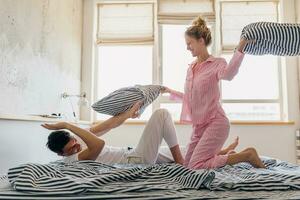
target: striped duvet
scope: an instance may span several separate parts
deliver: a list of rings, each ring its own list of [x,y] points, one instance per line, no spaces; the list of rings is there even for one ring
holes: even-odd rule
[[[27,164],[9,170],[8,177],[13,186],[16,190],[29,192],[32,193],[42,193],[45,195],[94,193],[110,193],[133,192],[159,191],[164,190],[198,189],[208,187],[215,175],[208,170],[193,171],[178,165],[168,164],[143,167],[137,167],[126,169],[119,169],[106,165],[91,161],[79,161],[70,164],[60,163],[55,165]]]
[[[300,167],[292,164],[274,159],[265,158],[263,161],[268,169],[256,169],[248,164],[243,163],[232,166],[227,166],[213,170],[204,170],[192,171],[178,165],[172,164],[168,164],[149,166],[135,166],[122,169],[90,161],[81,161],[70,164],[56,163],[46,165],[28,164],[9,169],[8,177],[13,186],[14,190],[2,192],[0,187],[0,199],[4,198],[21,199],[49,199],[53,198],[58,199],[92,199],[96,198],[101,199],[133,198],[146,199],[179,199],[183,198],[196,199],[228,199],[236,198],[241,199],[252,199],[265,198],[272,199],[280,197],[286,199],[293,198],[300,199]]]

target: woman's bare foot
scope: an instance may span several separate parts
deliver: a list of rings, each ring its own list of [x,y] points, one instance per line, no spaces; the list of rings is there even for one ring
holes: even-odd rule
[[[239,137],[236,137],[236,138],[233,143],[232,143],[227,147],[224,149],[220,151],[218,155],[223,155],[237,153],[234,151],[237,146],[239,143]]]
[[[232,144],[231,144],[227,147],[228,151],[232,151],[235,150],[236,146],[237,147],[239,143],[239,137],[237,136]]]

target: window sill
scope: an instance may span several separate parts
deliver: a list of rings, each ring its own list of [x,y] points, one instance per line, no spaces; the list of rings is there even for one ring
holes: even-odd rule
[[[0,114],[0,120],[6,120],[23,121],[28,121],[45,122],[50,122],[52,123],[66,121],[71,121],[61,118],[51,118],[38,116],[28,115],[14,115],[4,114]],[[81,124],[83,125],[92,124],[88,121],[72,121],[72,123]]]
[[[293,121],[230,121],[230,124],[235,125],[293,125],[296,123]]]
[[[59,118],[50,118],[37,116],[25,115],[10,115],[0,114],[0,120],[8,120],[23,121],[27,121],[48,122],[52,122],[52,123],[56,122],[67,121],[67,120]],[[232,125],[257,126],[270,126],[275,125],[282,126],[289,125],[293,125],[296,123],[293,121],[230,121],[231,126]],[[137,120],[135,121],[131,120],[133,121],[128,121],[123,124],[126,125],[144,125],[148,122],[144,120]],[[78,121],[76,122],[71,122],[77,124],[88,125],[92,123],[88,121]],[[174,121],[175,125],[191,125],[186,123],[182,123],[178,121]],[[103,122],[103,120],[101,120],[97,122]]]
[[[256,126],[261,125],[268,125],[266,126],[272,125],[270,126],[275,125],[281,126],[284,125],[293,125],[296,123],[293,121],[230,121],[230,124],[233,125],[247,125],[245,126],[252,125]],[[130,121],[123,123],[126,125],[145,125],[147,121],[138,120],[136,121]],[[177,121],[173,122],[177,125],[189,125],[191,124],[183,123]]]

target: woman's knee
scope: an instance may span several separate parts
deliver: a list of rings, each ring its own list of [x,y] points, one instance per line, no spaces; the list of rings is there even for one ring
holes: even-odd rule
[[[237,152],[233,150],[231,150],[226,154],[236,154]]]
[[[249,147],[247,148],[243,151],[248,152],[254,152],[255,154],[256,150],[254,147]]]
[[[161,109],[157,109],[153,114],[153,115],[158,116],[162,118],[166,118],[166,117],[170,116],[170,114],[168,110],[163,108],[159,108]]]
[[[246,157],[246,160],[249,161],[252,157],[256,155],[256,149],[252,147],[248,147],[250,148],[247,148],[243,151],[240,153],[244,153]]]

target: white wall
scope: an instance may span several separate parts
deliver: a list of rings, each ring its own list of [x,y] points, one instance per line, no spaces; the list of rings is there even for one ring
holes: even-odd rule
[[[82,30],[83,6],[82,0],[0,0],[0,97],[1,101],[0,110],[0,117],[9,114],[13,116],[33,114],[50,114],[56,112],[63,112],[71,118],[71,108],[69,102],[62,100],[60,96],[64,91],[76,94],[80,92],[81,64]],[[4,173],[8,168],[26,162],[40,162],[45,163],[58,158],[54,155],[45,148],[47,132],[41,128],[39,122],[4,120],[0,120],[0,173]],[[79,110],[75,102],[74,106],[78,113]]]
[[[15,115],[34,114],[47,114],[63,112],[70,115],[71,108],[69,102],[61,100],[61,95],[63,92],[80,93],[82,25],[82,0],[20,0],[1,0],[0,4],[0,94],[1,103],[0,110],[0,114],[11,114]],[[74,106],[78,113],[77,105]]]
[[[295,1],[296,6],[295,7],[297,15],[296,18],[298,24],[300,21],[300,1],[298,0]]]
[[[43,122],[24,121],[0,120],[0,125],[1,129],[0,134],[0,174],[4,174],[11,167],[17,166],[17,165],[31,162],[34,163],[47,163],[51,161],[57,160],[59,158],[55,154],[49,151],[46,147],[47,138],[49,131],[48,131],[39,125]]]

